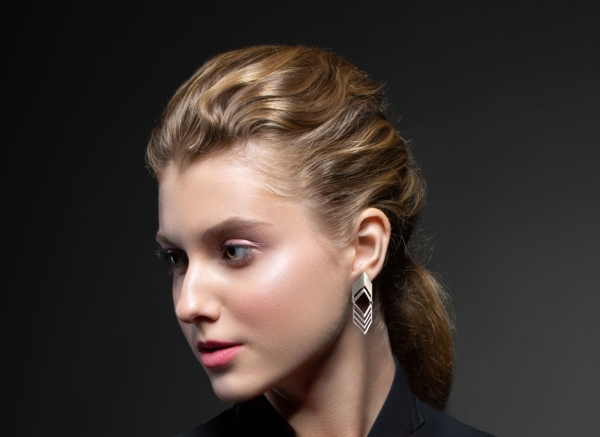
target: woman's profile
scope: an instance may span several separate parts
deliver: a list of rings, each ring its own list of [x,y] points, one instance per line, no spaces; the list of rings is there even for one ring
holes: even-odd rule
[[[453,346],[445,293],[431,274],[415,260],[408,245],[425,196],[424,184],[404,140],[386,117],[382,90],[354,65],[327,51],[299,46],[257,46],[224,53],[208,61],[176,91],[152,134],[147,151],[148,164],[159,183],[159,252],[172,269],[175,312],[186,339],[208,375],[217,396],[236,405],[210,421],[186,432],[183,436],[275,435],[320,436],[488,436],[444,414],[453,372]]]

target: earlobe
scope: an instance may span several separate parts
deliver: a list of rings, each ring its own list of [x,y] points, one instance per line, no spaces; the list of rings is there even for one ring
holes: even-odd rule
[[[366,208],[357,218],[357,227],[356,248],[355,257],[353,265],[353,275],[357,276],[364,272],[373,280],[378,275],[382,268],[385,261],[386,256],[391,233],[391,225],[386,215],[380,210],[376,208]]]

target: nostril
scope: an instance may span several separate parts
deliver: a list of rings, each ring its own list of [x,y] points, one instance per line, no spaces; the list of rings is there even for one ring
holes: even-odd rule
[[[213,322],[219,319],[221,312],[221,306],[217,301],[199,302],[196,300],[180,299],[175,305],[175,312],[178,319],[187,324],[193,324],[199,321],[206,321]]]

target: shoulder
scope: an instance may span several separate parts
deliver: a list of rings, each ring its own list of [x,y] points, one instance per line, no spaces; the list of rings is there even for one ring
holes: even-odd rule
[[[476,429],[463,423],[456,419],[430,406],[419,400],[419,409],[423,416],[423,424],[414,435],[414,437],[493,437],[492,435]]]
[[[435,409],[418,398],[411,390],[399,360],[395,356],[396,366],[396,373],[386,400],[370,432],[369,437],[457,437],[492,437],[488,434],[477,430]]]

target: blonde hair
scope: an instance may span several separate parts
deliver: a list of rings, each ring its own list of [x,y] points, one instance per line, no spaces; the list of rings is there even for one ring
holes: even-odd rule
[[[424,401],[442,410],[447,402],[452,377],[453,351],[450,321],[446,307],[446,294],[432,275],[414,259],[407,246],[425,197],[425,187],[405,142],[385,116],[385,107],[381,89],[351,63],[327,51],[300,46],[255,46],[221,54],[208,61],[175,92],[158,124],[152,132],[147,151],[147,163],[158,179],[167,166],[174,164],[182,168],[202,156],[218,153],[250,140],[259,140],[275,151],[279,159],[274,167],[317,212],[319,224],[332,241],[342,245],[349,241],[354,220],[366,207],[378,208],[386,214],[392,226],[392,235],[385,266],[373,283],[387,328],[392,348],[402,364],[412,390]]]

